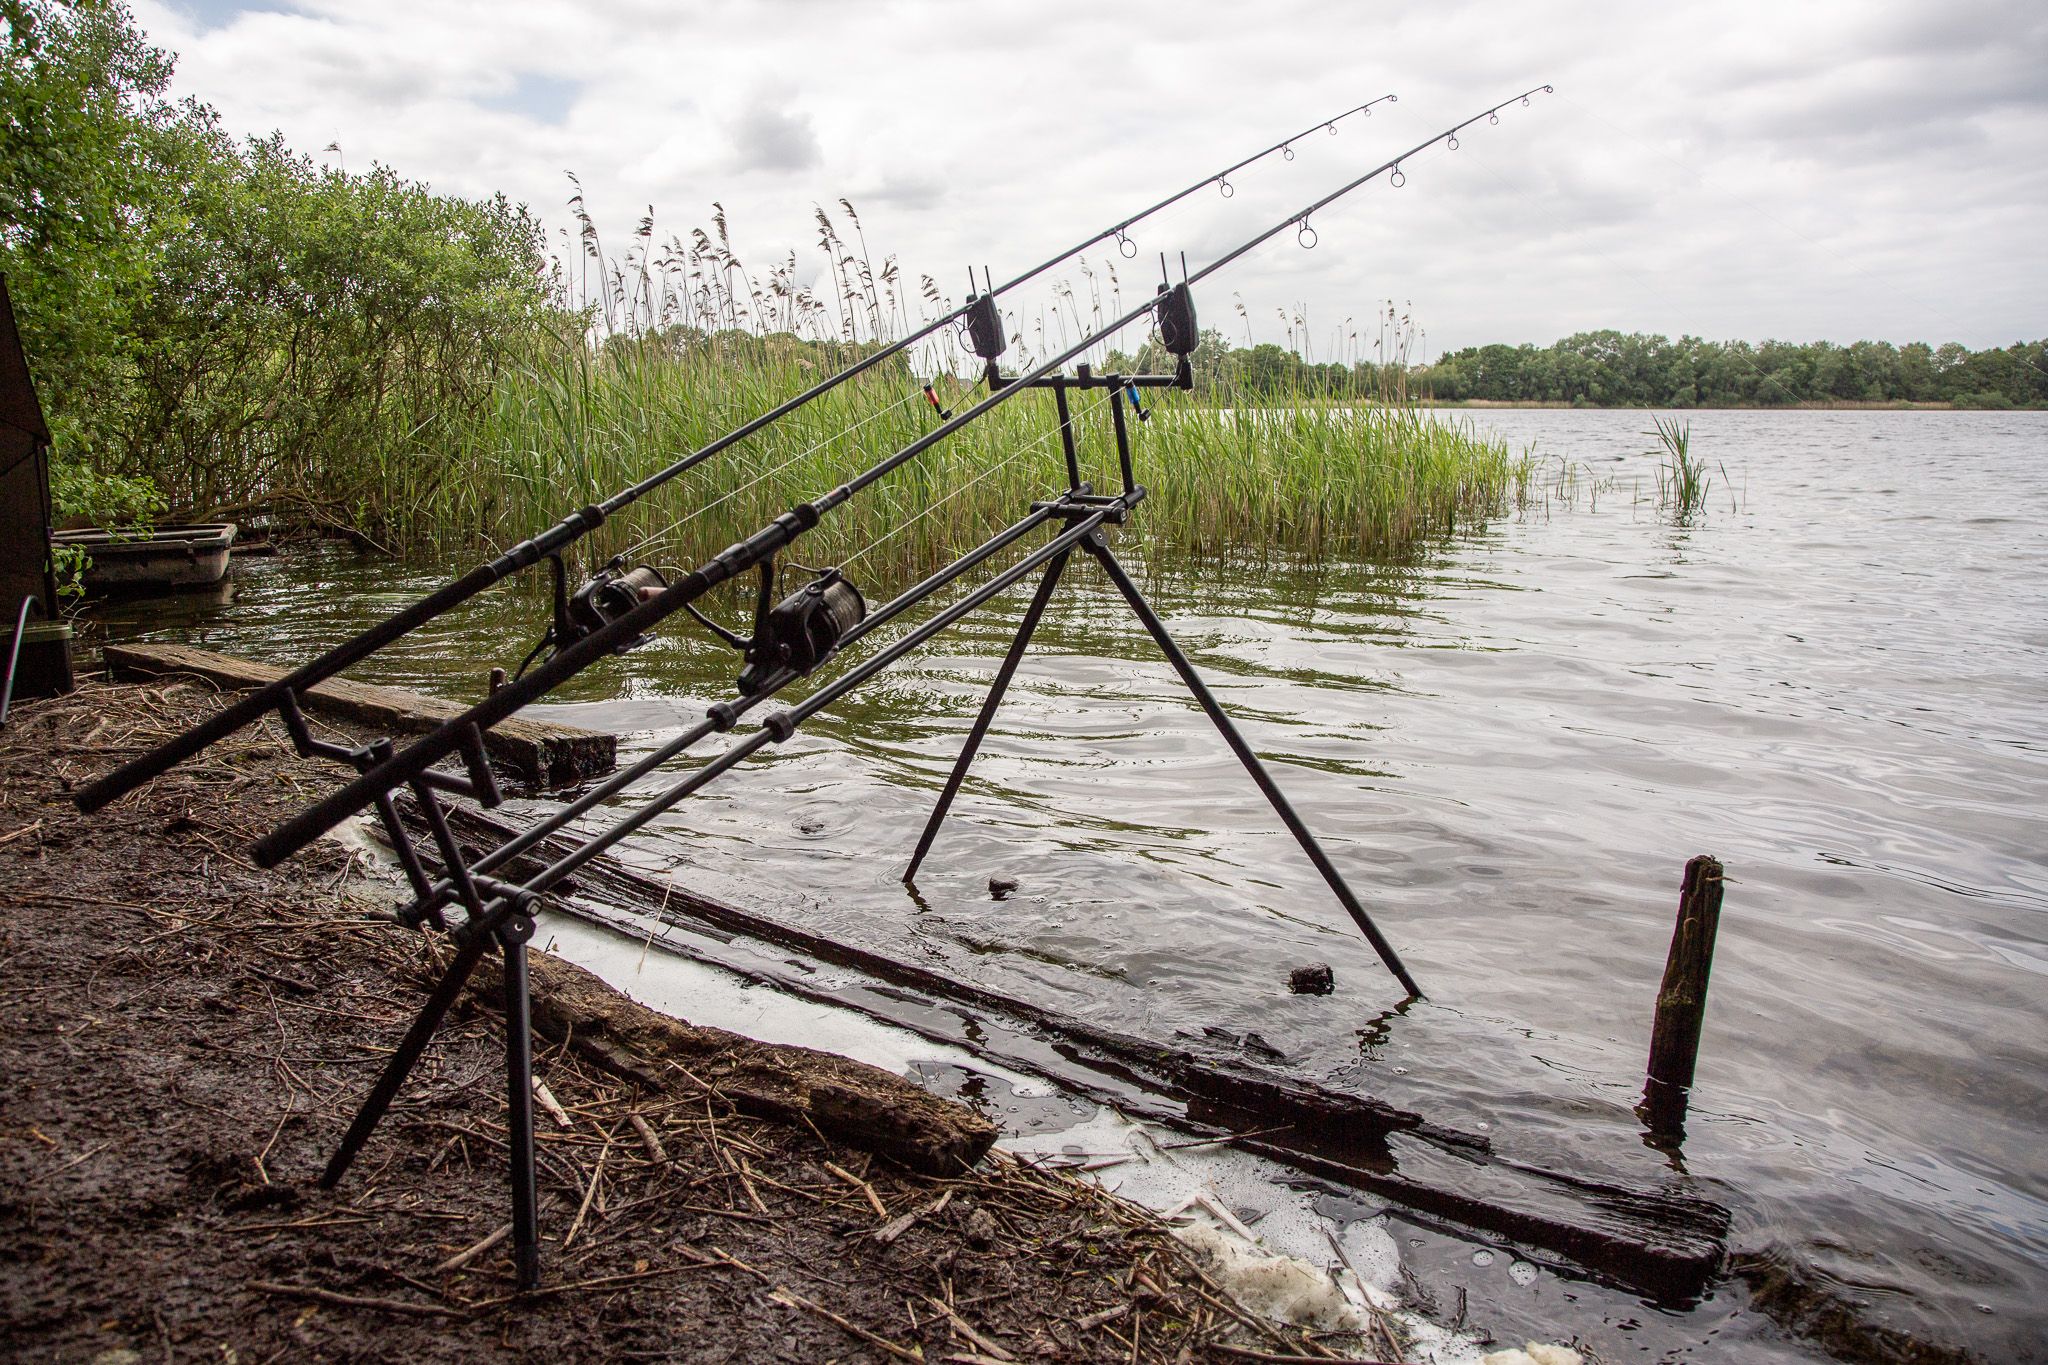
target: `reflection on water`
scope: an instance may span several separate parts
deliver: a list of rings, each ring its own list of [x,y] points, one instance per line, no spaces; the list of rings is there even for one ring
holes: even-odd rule
[[[631,854],[748,906],[1161,1040],[1255,1033],[1297,1067],[1494,1131],[1510,1154],[1632,1176],[1657,1168],[1631,1113],[1684,860],[1712,851],[1730,874],[1686,1165],[1735,1192],[1745,1247],[1786,1246],[1868,1319],[2008,1359],[2033,1358],[2048,1275],[2048,1174],[2041,1159],[2048,1075],[2044,701],[2048,662],[2048,419],[2038,414],[1710,413],[1693,417],[1694,442],[1718,473],[1703,520],[1677,529],[1625,495],[1548,505],[1388,563],[1142,563],[1141,582],[1429,991],[1430,1001],[1388,1018],[1397,990],[1092,564],[1076,562],[912,896],[897,879],[1013,628],[1020,601],[968,623],[779,747],[659,820]],[[313,653],[439,579],[330,553],[239,564],[237,600],[110,609],[114,632],[139,630],[287,662]],[[681,628],[575,681],[553,709],[568,720],[631,732],[625,752],[644,752],[698,716],[731,680],[730,651]],[[539,600],[501,597],[403,643],[359,676],[474,698],[490,665],[517,663],[541,623]],[[1493,411],[1477,419],[1508,439],[1655,487],[1644,414]],[[1291,996],[1288,970],[1318,959],[1336,967],[1335,996]],[[1020,882],[1006,901],[989,898],[991,876]]]

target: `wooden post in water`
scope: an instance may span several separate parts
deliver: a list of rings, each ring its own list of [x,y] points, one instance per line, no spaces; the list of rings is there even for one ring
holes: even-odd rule
[[[1692,857],[1686,866],[1677,921],[1656,1006],[1643,1107],[1639,1111],[1652,1131],[1680,1135],[1694,1076],[1723,891],[1723,866],[1710,855]]]

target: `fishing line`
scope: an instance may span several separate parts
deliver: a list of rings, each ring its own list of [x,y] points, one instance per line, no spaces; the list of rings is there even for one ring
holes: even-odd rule
[[[1227,177],[1255,164],[1261,164],[1279,151],[1290,165],[1297,159],[1290,153],[1295,146],[1306,148],[1316,145],[1311,139],[1320,134],[1334,137],[1343,130],[1337,126],[1353,114],[1370,118],[1373,108],[1382,103],[1398,103],[1398,96],[1390,94],[1303,130],[1294,137],[1194,185],[1164,207],[1130,217],[1097,240],[1053,260],[999,288],[1005,294],[1066,264],[1087,262],[1087,252],[1106,241],[1116,248],[1116,256],[1105,254],[1098,261],[1105,271],[1121,272],[1128,267],[1138,267],[1145,250],[1141,238],[1127,231],[1142,221],[1146,226],[1146,236],[1159,237],[1172,235],[1161,230],[1177,226],[1198,210],[1214,211],[1215,207],[1200,191],[1205,188],[1229,186],[1219,197],[1232,200],[1237,192]],[[927,337],[921,345],[957,345],[959,327],[966,321],[963,315],[953,318],[953,324],[938,320],[943,329]],[[1005,304],[1002,316],[1015,322],[1018,339],[1025,334],[1031,300]],[[1056,290],[1053,300],[1040,300],[1039,321],[1058,316],[1057,286],[1071,281],[1051,281]],[[1109,351],[1108,338],[1101,339],[1085,355]],[[953,358],[957,365],[945,366],[958,376],[959,347]],[[1083,331],[1100,329],[1100,315]],[[1313,165],[1313,157],[1303,165]]]
[[[826,446],[842,439],[901,407],[924,396],[921,391],[910,394],[856,422],[830,434],[714,500],[695,509],[660,531],[644,538],[622,553],[628,558],[637,558],[641,550],[657,543],[683,526],[765,481]]]
[[[1055,428],[1018,447],[1011,453],[953,491],[886,533],[843,559],[842,567],[851,566],[873,551],[931,515],[948,503],[1012,464],[1025,455],[1048,443],[1060,435],[1059,428]],[[1084,418],[1098,410],[1106,402],[1115,401],[1119,391],[1109,390],[1101,397],[1089,401],[1088,405],[1073,414],[1072,424],[1078,427]]]

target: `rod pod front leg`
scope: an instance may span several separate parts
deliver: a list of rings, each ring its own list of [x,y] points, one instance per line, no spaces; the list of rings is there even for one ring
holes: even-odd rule
[[[506,1050],[510,1192],[513,1206],[514,1262],[518,1288],[524,1292],[539,1287],[537,1184],[534,1145],[531,1016],[526,945],[536,930],[532,913],[537,898],[522,894],[471,925],[460,936],[460,946],[373,1087],[317,1183],[323,1188],[335,1188],[373,1133],[477,967],[486,948],[495,944],[502,954],[507,1035]]]
[[[1043,615],[1070,556],[1064,551],[1049,563],[946,784],[930,816],[901,881],[912,885],[919,867],[929,851],[1013,677]]]

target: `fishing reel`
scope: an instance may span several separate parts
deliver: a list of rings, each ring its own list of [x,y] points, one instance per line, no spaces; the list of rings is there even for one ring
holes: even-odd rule
[[[831,656],[848,634],[867,617],[866,599],[838,568],[806,569],[813,579],[771,607],[777,574],[773,562],[761,564],[753,634],[745,637],[718,624],[689,604],[685,608],[697,621],[743,654],[747,662],[737,680],[737,688],[745,696],[763,695],[796,678],[805,676]]]
[[[560,555],[548,555],[553,579],[553,621],[513,676],[520,677],[544,653],[557,654],[610,624],[669,586],[666,576],[651,565],[626,568],[623,555],[614,558],[571,593],[567,586],[567,569]],[[648,642],[651,637],[642,633],[617,645],[613,652],[622,654]]]
[[[669,587],[667,578],[658,570],[648,564],[626,570],[622,556],[613,559],[575,591],[563,606],[557,606],[556,646],[560,649],[602,628],[634,609],[643,601]],[[619,646],[620,653],[646,643],[649,637],[641,634]]]

